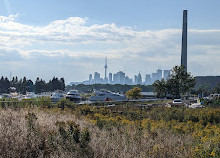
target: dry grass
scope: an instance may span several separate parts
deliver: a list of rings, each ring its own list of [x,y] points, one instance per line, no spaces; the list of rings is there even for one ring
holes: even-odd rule
[[[119,157],[127,158],[142,157],[191,157],[191,136],[186,136],[176,135],[167,131],[160,131],[144,133],[134,128],[129,130],[118,127],[110,130],[101,130],[84,119],[80,119],[73,115],[72,111],[63,111],[55,109],[27,109],[13,110],[9,108],[0,111],[0,157],[95,157],[99,158],[108,157],[114,158]],[[91,140],[87,148],[82,148],[77,144],[70,141],[64,141],[61,134],[57,134],[59,130],[56,122],[69,122],[71,121],[77,123],[81,129],[88,128],[90,133]]]
[[[121,132],[117,129],[113,128],[110,132],[108,131],[101,131],[94,128],[91,132],[92,134],[92,138],[91,145],[93,149],[94,153],[94,157],[121,157],[125,158],[144,157],[153,157],[151,158],[159,157],[163,158],[172,157],[191,157],[191,146],[190,148],[191,141],[191,137],[177,136],[171,133],[163,131],[159,131],[155,133],[151,133],[146,136],[142,135],[141,134],[139,138],[137,131],[133,131],[132,133]]]
[[[74,149],[71,151],[69,151],[64,148],[62,143],[56,145],[54,149],[51,145],[50,147],[49,137],[51,133],[56,137],[54,143],[61,142],[61,136],[55,133],[59,130],[55,123],[60,122],[75,121],[75,118],[69,113],[63,114],[59,112],[52,112],[44,111],[37,109],[23,109],[16,111],[9,109],[4,110],[0,110],[0,157],[80,157],[85,157],[79,153],[76,149],[80,148],[76,145],[73,145]],[[33,118],[33,124],[34,128],[29,127],[28,114],[35,114],[37,119]]]

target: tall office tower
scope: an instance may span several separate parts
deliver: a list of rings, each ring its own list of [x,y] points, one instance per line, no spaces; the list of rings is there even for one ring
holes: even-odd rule
[[[152,73],[152,83],[154,83],[158,78],[158,73]]]
[[[100,83],[101,81],[100,74],[97,72],[95,72],[94,75],[94,81],[95,85],[96,83]]]
[[[89,82],[93,81],[92,80],[92,74],[90,74],[89,77]]]
[[[137,85],[138,83],[138,76],[136,74],[134,77],[134,84]]]
[[[145,85],[151,85],[151,78],[150,74],[146,74],[145,79]]]
[[[130,79],[127,75],[125,78],[125,84],[130,85],[134,84],[133,83],[132,79]]]
[[[113,84],[119,84],[120,80],[119,74],[117,73],[115,74],[113,74]]]
[[[183,13],[183,19],[182,34],[182,42],[181,57],[181,66],[182,64],[185,68],[186,73],[187,71],[187,10],[184,10]]]
[[[121,71],[118,72],[119,76],[119,84],[125,84],[125,73]]]
[[[159,69],[155,72],[157,72],[157,80],[161,80],[162,78],[162,71],[163,70]]]
[[[107,75],[107,58],[106,56],[105,63],[105,67],[104,65],[105,71],[105,75],[104,82],[108,83],[106,82],[108,82]]]
[[[137,83],[141,85],[142,83],[142,77],[139,71],[137,82],[139,82]]]
[[[164,76],[163,77],[165,81],[168,79],[169,79],[171,70],[164,70]]]
[[[109,73],[109,84],[112,84],[112,73]]]

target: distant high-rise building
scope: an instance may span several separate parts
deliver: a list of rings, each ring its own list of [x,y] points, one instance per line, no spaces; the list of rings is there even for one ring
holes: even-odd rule
[[[118,73],[114,74],[113,75],[113,84],[119,84],[120,80],[119,75]]]
[[[138,76],[137,80],[137,84],[140,84],[141,86],[142,82],[142,77],[140,73],[140,71],[138,75],[137,78]]]
[[[94,74],[94,83],[96,84],[97,83],[101,83],[100,73],[96,72]]]
[[[121,71],[120,71],[115,74],[113,74],[113,83],[116,84],[125,84],[125,73]]]
[[[134,77],[134,84],[137,85],[138,83],[138,76],[136,74]]]
[[[112,73],[109,73],[109,82],[111,85],[113,80],[112,79]]]
[[[145,85],[151,85],[152,84],[151,79],[151,78],[150,74],[146,74],[145,79]]]
[[[182,34],[182,42],[181,57],[181,66],[182,64],[185,68],[186,73],[187,71],[187,10],[184,10],[183,13],[183,19]]]
[[[162,71],[163,70],[159,69],[157,71],[157,80],[161,80],[162,78]]]
[[[91,83],[92,79],[92,74],[90,74],[89,76],[89,80]]]
[[[118,72],[119,76],[119,84],[125,84],[125,73],[121,71]]]
[[[170,79],[169,78],[171,70],[164,70],[164,77],[163,75],[164,80]]]
[[[158,75],[157,77],[158,73],[152,73],[152,83],[153,83],[158,79]]]
[[[127,76],[125,78],[125,84],[130,85],[134,84],[133,83],[133,80],[131,79]]]

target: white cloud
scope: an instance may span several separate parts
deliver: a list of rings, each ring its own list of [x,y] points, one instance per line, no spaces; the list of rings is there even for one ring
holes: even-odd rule
[[[139,69],[144,73],[150,73],[160,66],[165,69],[171,68],[180,62],[181,36],[181,29],[167,29],[155,31],[148,30],[138,31],[131,27],[119,26],[115,24],[99,24],[89,25],[87,24],[88,18],[74,17],[70,17],[64,20],[57,20],[45,26],[33,26],[20,23],[15,21],[19,14],[7,16],[0,16],[0,49],[5,51],[0,52],[1,56],[3,55],[8,56],[5,52],[9,52],[13,51],[21,56],[21,60],[27,60],[40,62],[42,58],[53,61],[55,58],[57,62],[68,61],[70,64],[72,61],[74,66],[81,65],[77,68],[85,70],[84,74],[78,79],[85,79],[89,72],[97,70],[102,72],[105,55],[106,56],[122,69],[125,68],[128,73],[130,68],[133,74],[136,66],[137,73]],[[220,43],[220,30],[189,30],[188,37],[188,55],[189,63],[193,63],[193,67],[188,69],[194,74],[199,75],[219,75],[219,69],[220,65],[218,61],[220,50],[219,41]],[[206,66],[207,71],[202,72],[198,65],[208,65]],[[47,69],[47,62],[42,63]],[[68,71],[72,71],[70,67]]]
[[[4,16],[0,16],[0,21],[3,22],[8,22],[13,21],[20,15],[18,13],[14,15],[9,15],[8,17]]]

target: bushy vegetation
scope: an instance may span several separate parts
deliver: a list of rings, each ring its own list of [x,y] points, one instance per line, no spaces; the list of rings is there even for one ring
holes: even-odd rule
[[[184,144],[180,148],[188,151],[189,155],[182,153],[181,152],[182,156],[171,153],[166,153],[168,157],[220,157],[220,108],[194,109],[168,108],[162,107],[147,109],[139,109],[139,107],[126,107],[128,106],[105,108],[92,108],[88,106],[79,107],[77,111],[79,115],[84,115],[101,130],[106,129],[104,130],[110,131],[115,128],[122,132],[127,134],[128,138],[132,138],[132,135],[135,130],[135,137],[139,137],[141,139],[140,142],[144,139],[151,139],[155,140],[162,131],[166,133],[172,132],[172,136],[182,137],[180,136],[190,137],[191,141],[187,142],[183,139],[180,141]],[[156,144],[152,147],[158,146],[160,151],[157,156],[165,157],[160,152],[164,154],[164,150],[169,150],[164,148],[164,144]],[[150,157],[151,152],[147,152],[145,156]],[[139,144],[141,149],[145,144]],[[180,149],[174,149],[179,152]],[[163,136],[167,137],[166,135]]]
[[[89,145],[90,139],[90,134],[87,128],[80,127],[69,113],[70,112],[61,113],[56,108],[49,112],[47,108],[44,111],[35,109],[20,109],[18,112],[9,108],[5,110],[0,110],[0,120],[1,124],[0,133],[0,157],[93,157],[93,153]]]
[[[142,96],[140,92],[142,91],[142,89],[138,87],[133,87],[135,88],[131,89],[128,91],[126,93],[127,98],[132,99],[140,99]]]
[[[43,103],[37,102],[33,102],[23,105],[20,103],[14,106],[1,102],[0,117],[0,157],[124,157],[128,158],[139,157],[199,157],[220,157],[220,107],[210,107],[198,109],[176,108],[158,107],[136,106],[129,104],[109,107],[82,105],[75,105],[66,100],[62,100],[56,104],[51,104],[47,98],[42,98]]]

